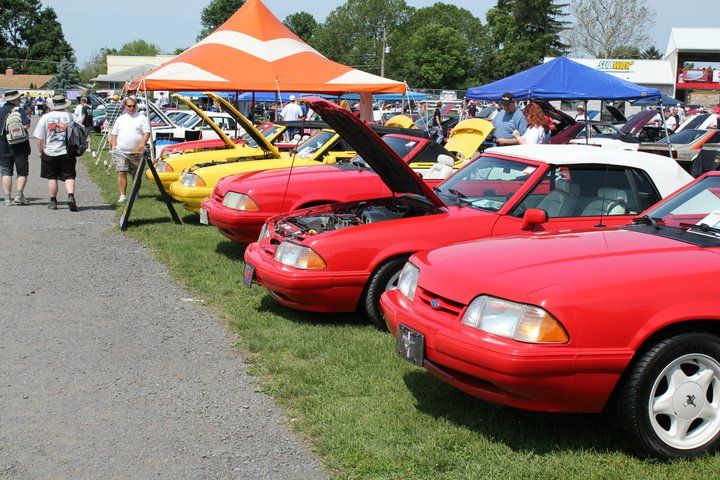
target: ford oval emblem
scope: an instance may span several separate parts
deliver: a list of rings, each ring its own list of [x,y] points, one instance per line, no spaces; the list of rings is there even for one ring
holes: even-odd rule
[[[439,309],[440,307],[440,301],[436,299],[432,299],[434,300],[431,300],[430,304],[433,309]]]

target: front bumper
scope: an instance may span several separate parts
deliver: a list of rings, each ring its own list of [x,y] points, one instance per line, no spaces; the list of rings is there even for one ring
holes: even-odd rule
[[[158,172],[158,175],[162,184],[166,191],[168,191],[171,184],[178,180],[180,175],[178,172]],[[145,176],[151,183],[156,184],[155,180],[152,174],[149,169],[146,169]]]
[[[224,206],[221,201],[213,196],[210,196],[202,201],[201,205],[208,213],[208,217],[210,224],[216,226],[224,236],[236,242],[244,244],[250,243],[256,241],[258,237],[263,224],[273,215],[267,213],[239,211]]]
[[[425,336],[425,353],[424,368],[441,380],[471,395],[496,403],[530,410],[554,412],[597,412],[602,410],[619,378],[632,357],[631,351],[583,349],[566,345],[532,345],[498,337],[459,325],[459,318],[451,323],[432,318],[394,289],[381,295],[381,308],[389,329],[395,336],[400,323]]]
[[[184,186],[178,180],[170,185],[169,191],[172,198],[184,204],[185,209],[195,213],[199,212],[200,206],[203,199],[210,196],[213,190],[213,187],[200,187]]]
[[[351,312],[355,310],[367,279],[367,274],[363,272],[337,273],[327,270],[301,270],[286,266],[275,261],[272,255],[256,242],[250,244],[245,251],[245,262],[252,265],[255,270],[255,281],[269,290],[272,297],[280,303],[286,306],[302,310],[322,312]]]

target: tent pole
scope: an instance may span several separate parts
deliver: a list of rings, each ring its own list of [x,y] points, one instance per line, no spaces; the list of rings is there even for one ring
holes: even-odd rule
[[[673,158],[672,153],[672,149],[671,144],[669,140],[669,133],[667,127],[666,119],[664,113],[664,109],[662,100],[661,96],[659,101],[660,111],[660,115],[663,123],[663,127],[666,135],[668,152],[670,158]]]
[[[588,101],[584,99],[584,106],[585,128],[586,145],[590,144],[589,143],[590,133],[590,129],[588,113]]]

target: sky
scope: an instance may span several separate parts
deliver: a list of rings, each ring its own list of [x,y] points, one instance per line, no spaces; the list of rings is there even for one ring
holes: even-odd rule
[[[195,38],[200,29],[200,11],[210,0],[124,0],[120,2],[100,2],[96,0],[43,0],[43,4],[51,7],[55,10],[62,25],[65,36],[75,50],[79,67],[91,58],[93,52],[103,47],[117,48],[129,41],[140,39],[159,45],[164,52],[171,52],[179,47],[188,47],[195,43]],[[708,5],[719,0],[682,0],[682,14],[678,14],[678,0],[648,0],[647,4],[657,11],[656,23],[649,33],[652,41],[661,53],[665,51],[671,27],[719,27],[720,22],[718,15],[708,15]],[[321,22],[335,8],[345,3],[345,0],[263,0],[267,7],[281,20],[291,13],[305,11],[310,13]],[[468,10],[484,22],[487,10],[496,4],[496,0],[445,0],[445,3],[451,3]],[[436,0],[405,0],[410,5],[417,8],[434,4]]]

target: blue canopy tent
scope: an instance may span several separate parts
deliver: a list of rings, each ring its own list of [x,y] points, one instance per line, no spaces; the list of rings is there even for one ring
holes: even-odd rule
[[[558,57],[548,62],[486,85],[470,88],[467,92],[467,99],[492,101],[499,100],[505,92],[510,92],[518,99],[577,100],[630,100],[661,97],[660,89],[644,87],[583,65],[563,57]]]
[[[424,101],[428,98],[427,94],[422,93],[418,92],[408,91],[406,94],[377,94],[373,95],[373,99],[379,100],[394,101],[401,101],[404,99],[408,99],[414,101]],[[359,100],[359,94],[346,94],[341,97],[347,100]]]
[[[255,92],[253,97],[253,92],[246,92],[239,95],[238,101],[245,102],[253,101],[258,102],[275,102],[278,95],[278,92]],[[328,98],[336,98],[336,97],[323,94],[307,93],[302,93],[280,92],[280,101],[284,103],[289,101],[289,97],[292,95],[298,98],[309,96],[318,96]]]
[[[206,97],[203,92],[199,91],[182,91],[178,93],[186,97],[193,98],[202,98]],[[236,92],[215,92],[217,95],[229,100],[235,100]]]

